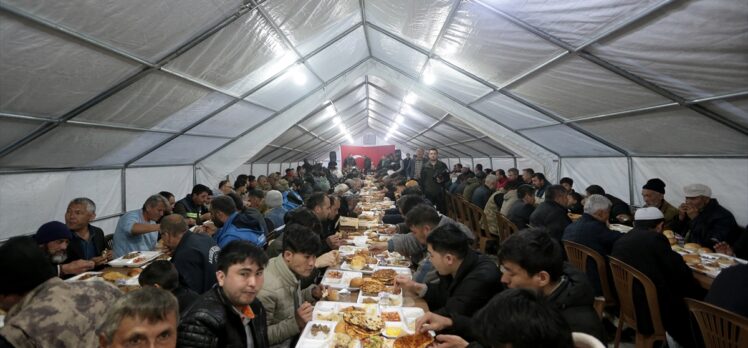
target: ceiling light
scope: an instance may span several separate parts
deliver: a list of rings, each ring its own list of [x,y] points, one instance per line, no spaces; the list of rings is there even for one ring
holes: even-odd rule
[[[413,93],[411,92],[407,94],[404,99],[404,102],[408,104],[412,104],[416,102],[417,100],[417,96]]]
[[[435,83],[436,79],[434,75],[430,70],[430,69],[425,70],[422,77],[423,82],[427,85],[431,85]]]
[[[403,120],[404,122],[404,117],[402,115],[398,115],[395,119],[396,124],[402,124]]]
[[[346,129],[344,125],[342,124],[340,124],[339,127],[340,132],[344,134],[346,133]]]
[[[333,121],[334,125],[338,125],[342,123],[342,120],[340,116],[337,116],[333,118]]]
[[[295,84],[301,86],[307,83],[307,77],[305,72],[303,69],[302,64],[297,64],[290,72],[292,77]]]

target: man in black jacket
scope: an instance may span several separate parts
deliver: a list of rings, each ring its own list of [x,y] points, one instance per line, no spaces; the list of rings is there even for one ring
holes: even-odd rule
[[[160,227],[160,232],[164,245],[173,251],[171,261],[175,266],[181,278],[183,285],[199,294],[203,293],[211,288],[216,282],[215,274],[216,270],[216,257],[219,249],[212,237],[205,234],[194,233],[188,230],[186,221],[181,215],[173,214],[163,218]]]
[[[530,216],[529,224],[533,227],[540,227],[545,228],[548,233],[556,240],[560,242],[565,228],[572,222],[567,213],[567,197],[565,188],[560,185],[552,185],[546,189],[544,202],[540,204]]]
[[[534,192],[535,190],[533,186],[529,185],[521,185],[517,190],[517,199],[509,210],[507,217],[510,221],[516,225],[518,229],[523,229],[529,226],[530,217],[535,210],[535,203],[536,201]]]
[[[264,348],[269,347],[267,332],[265,309],[255,295],[261,290],[264,280],[263,272],[268,260],[263,250],[245,241],[233,241],[221,250],[218,257],[217,286],[205,293],[193,306],[190,311],[182,316],[178,330],[178,347],[243,347]]]
[[[674,231],[686,237],[686,242],[694,242],[713,249],[715,244],[723,241],[733,246],[740,234],[734,215],[719,204],[716,199],[711,198],[711,190],[708,186],[701,184],[692,184],[684,187],[686,202],[680,206],[679,215],[673,223]]]
[[[417,283],[409,277],[397,276],[396,281],[397,285],[408,291],[412,292],[425,299],[431,311],[441,315],[451,316],[457,314],[471,316],[496,294],[502,290],[500,282],[501,275],[494,261],[485,255],[480,255],[470,248],[471,241],[455,224],[445,224],[434,229],[426,239],[427,246],[431,262],[439,277],[439,283]]]
[[[693,327],[689,321],[690,315],[683,298],[688,297],[701,300],[706,293],[695,280],[692,272],[679,254],[672,250],[667,239],[662,233],[664,222],[664,216],[657,207],[639,208],[635,215],[634,228],[621,237],[614,245],[611,256],[635,268],[645,274],[656,286],[660,313],[663,325],[667,333],[683,347],[699,347],[697,343],[700,338],[694,337]],[[642,334],[647,335],[653,332],[649,311],[643,287],[635,283],[633,298],[636,312],[638,331]]]
[[[630,225],[632,221],[631,214],[631,210],[628,204],[619,198],[605,192],[605,191],[600,185],[591,185],[585,189],[587,197],[588,196],[595,194],[603,195],[611,201],[612,205],[609,220],[610,223],[621,223]]]
[[[198,184],[193,187],[191,195],[190,193],[184,198],[176,202],[174,206],[173,213],[181,215],[185,217],[189,226],[201,225],[203,221],[210,220],[210,214],[205,206],[209,199],[212,192],[206,185]]]
[[[97,267],[102,266],[112,258],[111,250],[104,252],[107,248],[103,231],[99,228],[91,225],[90,223],[96,216],[95,212],[96,208],[95,204],[90,198],[80,197],[72,200],[68,206],[65,215],[65,223],[73,233],[73,237],[70,242],[67,249],[68,253],[67,261],[84,260],[93,260]]]

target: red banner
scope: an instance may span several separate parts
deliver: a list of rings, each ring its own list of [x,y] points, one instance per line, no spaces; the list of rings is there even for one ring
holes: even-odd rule
[[[358,168],[363,168],[364,162],[364,156],[368,156],[372,161],[372,168],[375,168],[383,156],[393,153],[395,150],[395,145],[369,146],[341,145],[341,161],[338,168],[342,168],[345,160],[349,154],[353,156],[356,161]]]

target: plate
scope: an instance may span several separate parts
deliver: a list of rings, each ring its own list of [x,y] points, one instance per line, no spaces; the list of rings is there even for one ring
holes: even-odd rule
[[[90,272],[85,272],[65,280],[66,282],[73,281],[107,281],[101,277],[104,272],[96,272],[88,271]],[[117,285],[135,286],[139,286],[139,273],[138,275],[124,279],[124,278],[111,283]]]
[[[340,269],[347,271],[359,272],[365,274],[369,274],[373,273],[376,267],[379,267],[375,264],[367,264],[368,268],[367,270],[366,266],[364,269],[358,270],[352,269],[350,265],[346,262],[345,261],[342,265],[341,263]]]
[[[354,289],[349,286],[350,282],[353,278],[359,278],[363,276],[362,272],[347,271],[337,270],[332,270],[328,269],[325,274],[320,284],[328,286],[335,289]],[[342,273],[340,278],[333,278],[329,276],[334,272]]]
[[[622,233],[626,233],[630,231],[633,227],[620,224],[612,224],[609,226],[610,230],[616,231]]]
[[[125,259],[124,256],[113,260],[108,262],[108,264],[114,267],[140,267],[144,265],[153,260],[164,253],[160,251],[138,251],[138,256],[130,259]]]

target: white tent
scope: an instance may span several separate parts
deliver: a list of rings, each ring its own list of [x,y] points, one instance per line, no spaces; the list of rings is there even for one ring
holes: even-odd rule
[[[278,0],[256,1],[214,0],[50,1],[0,0],[0,239],[33,232],[43,221],[61,219],[71,198],[87,195],[98,204],[98,225],[110,234],[121,212],[139,207],[148,195],[164,189],[183,196],[195,182],[213,187],[228,175],[274,171],[297,165],[302,159],[323,160],[343,142],[362,143],[364,137],[411,152],[418,147],[437,147],[449,165],[459,162],[495,168],[532,167],[554,180],[570,175],[581,188],[594,183],[633,204],[641,204],[640,188],[648,178],[661,177],[667,184],[667,200],[679,204],[684,184],[700,182],[710,185],[716,198],[733,212],[742,226],[748,223],[748,7],[745,0],[568,0],[564,1],[518,0]],[[332,120],[339,115],[348,136]]]

